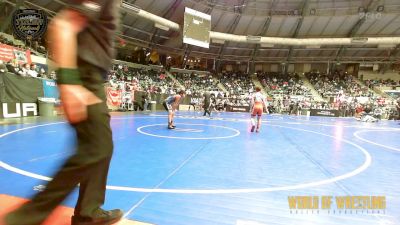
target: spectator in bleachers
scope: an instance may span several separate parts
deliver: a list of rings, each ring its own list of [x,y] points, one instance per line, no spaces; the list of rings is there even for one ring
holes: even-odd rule
[[[203,92],[209,88],[213,88],[211,89],[217,88],[217,84],[214,81],[212,75],[201,75],[193,73],[189,74],[190,73],[175,73],[173,74],[178,81],[183,84],[187,93],[189,96],[188,92],[193,94]]]
[[[4,44],[13,46],[13,42],[4,36],[5,35],[0,34],[0,43],[3,43]]]
[[[335,97],[340,94],[344,94],[345,96],[352,97],[373,97],[374,93],[370,91],[365,87],[363,87],[354,80],[352,75],[345,73],[336,72],[332,74],[308,73],[306,75],[307,77],[314,86],[316,90],[320,93],[322,97],[326,98],[327,97]]]
[[[0,60],[0,73],[4,73],[9,71],[8,70],[4,62],[5,61]]]
[[[249,74],[238,72],[223,72],[219,77],[219,81],[227,90],[232,97],[233,95],[246,97],[254,91],[254,85],[251,80],[251,78]]]
[[[174,82],[167,76],[165,75],[163,71],[159,71],[152,69],[141,69],[128,67],[127,65],[114,65],[114,70],[109,72],[109,77],[113,79],[109,81],[114,83],[123,82],[130,82],[134,79],[138,80],[137,81],[137,90],[145,90],[150,87],[151,92],[163,93],[170,94],[175,94],[178,88]]]
[[[370,80],[365,80],[364,82],[366,86],[372,89],[374,89],[376,87],[395,87],[393,88],[400,86],[400,80],[398,81],[397,81],[390,79],[382,80],[384,79],[374,79]]]
[[[46,72],[44,68],[40,68],[38,75],[38,77],[46,79],[44,78],[47,78]]]
[[[270,95],[278,95],[293,96],[298,95],[307,96],[311,96],[310,90],[305,86],[303,82],[300,78],[296,73],[292,74],[288,74],[276,73],[270,72],[272,73],[258,73],[258,77],[263,86],[265,87]]]
[[[29,66],[29,64],[27,64],[27,68],[28,66],[29,68],[27,72],[28,76],[30,77],[37,78],[38,76],[38,72],[35,70],[37,70],[37,66],[34,64],[33,64]]]
[[[19,67],[17,69],[19,75],[23,77],[27,77],[29,76],[30,66],[30,65],[26,63],[21,66],[20,64]]]
[[[8,71],[8,72],[18,75],[18,71],[17,71],[12,63],[11,59],[10,61],[6,63],[6,67]]]
[[[22,65],[20,64],[16,64],[16,62],[12,60],[8,61],[6,64],[2,61],[0,60],[2,63],[4,68],[3,70],[10,73],[21,76],[25,77],[42,78],[48,78],[53,79],[51,76],[47,77],[45,68],[39,68],[36,64],[32,64],[30,65],[26,63]]]
[[[0,34],[0,43],[19,48],[24,50],[28,50],[28,48],[31,52],[31,54],[38,55],[37,53],[46,54],[46,50],[44,46],[42,46],[36,41],[32,43],[28,42],[30,47],[29,47],[24,44],[20,45],[21,44],[15,44],[13,40],[6,37],[6,35]],[[18,41],[20,42],[15,42],[18,43],[22,43],[22,41]]]
[[[57,76],[55,71],[52,71],[49,76],[49,79],[57,80]]]

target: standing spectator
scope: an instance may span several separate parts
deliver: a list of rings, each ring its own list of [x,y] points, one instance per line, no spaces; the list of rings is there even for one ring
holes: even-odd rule
[[[211,115],[210,109],[211,107],[211,93],[208,91],[206,91],[203,96],[204,97],[203,102],[203,106],[204,112],[203,116],[206,116],[208,114],[210,117]]]
[[[198,103],[198,98],[194,96],[192,96],[190,100],[190,105],[189,103],[188,111],[190,111],[191,106],[193,106],[193,110],[196,111],[196,106]]]
[[[143,97],[144,98],[143,111],[148,111],[148,106],[151,101],[151,97],[150,88],[148,88],[145,93]]]

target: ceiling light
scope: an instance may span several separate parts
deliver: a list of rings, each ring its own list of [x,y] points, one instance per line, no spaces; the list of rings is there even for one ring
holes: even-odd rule
[[[362,37],[356,37],[351,39],[351,43],[362,44],[367,42],[368,40],[368,38]]]
[[[382,44],[378,45],[378,48],[383,49],[389,49],[394,48],[397,46],[394,44]]]
[[[218,44],[224,44],[225,41],[224,40],[216,39],[212,39],[212,42]]]
[[[252,42],[260,42],[261,40],[261,36],[253,36],[249,35],[246,37],[247,41]]]
[[[319,45],[309,45],[305,47],[307,48],[305,49],[318,49],[322,47]]]
[[[137,6],[130,3],[129,2],[121,1],[121,4],[122,8],[130,9],[131,10],[135,13],[139,13],[141,9]]]
[[[274,44],[262,43],[259,45],[263,48],[273,48],[274,46]]]
[[[155,27],[165,31],[169,31],[169,28],[166,26],[162,25],[158,23],[155,23],[154,25]]]

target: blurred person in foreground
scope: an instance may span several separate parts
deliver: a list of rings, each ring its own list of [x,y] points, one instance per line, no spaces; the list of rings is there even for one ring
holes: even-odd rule
[[[66,117],[71,125],[75,129],[77,138],[77,148],[75,154],[69,157],[47,185],[45,190],[37,194],[28,202],[6,216],[5,225],[40,225],[58,205],[79,185],[79,197],[71,221],[71,225],[108,225],[119,221],[124,214],[119,209],[107,211],[101,208],[105,200],[106,185],[109,166],[113,151],[112,134],[110,126],[110,118],[106,104],[106,99],[102,84],[112,63],[114,35],[117,28],[119,13],[119,0],[67,0],[66,8],[60,11],[52,21],[49,27],[49,34],[54,60],[58,67],[57,78],[60,94]]]

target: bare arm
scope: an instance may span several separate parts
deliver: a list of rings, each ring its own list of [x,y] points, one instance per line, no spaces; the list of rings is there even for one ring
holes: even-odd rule
[[[263,100],[263,106],[264,108],[267,113],[269,112],[268,109],[268,104],[266,98],[263,98],[262,102]]]
[[[264,107],[267,108],[268,107],[268,103],[265,97],[263,100]]]
[[[53,20],[49,27],[51,43],[51,48],[53,51],[53,56],[54,60],[58,67],[63,68],[77,68],[77,37],[78,33],[82,31],[86,26],[88,21],[86,17],[79,12],[67,9],[60,12]]]
[[[177,110],[177,108],[178,108],[180,103],[181,97],[179,96],[180,97],[176,97],[175,100],[172,105],[173,110]]]

